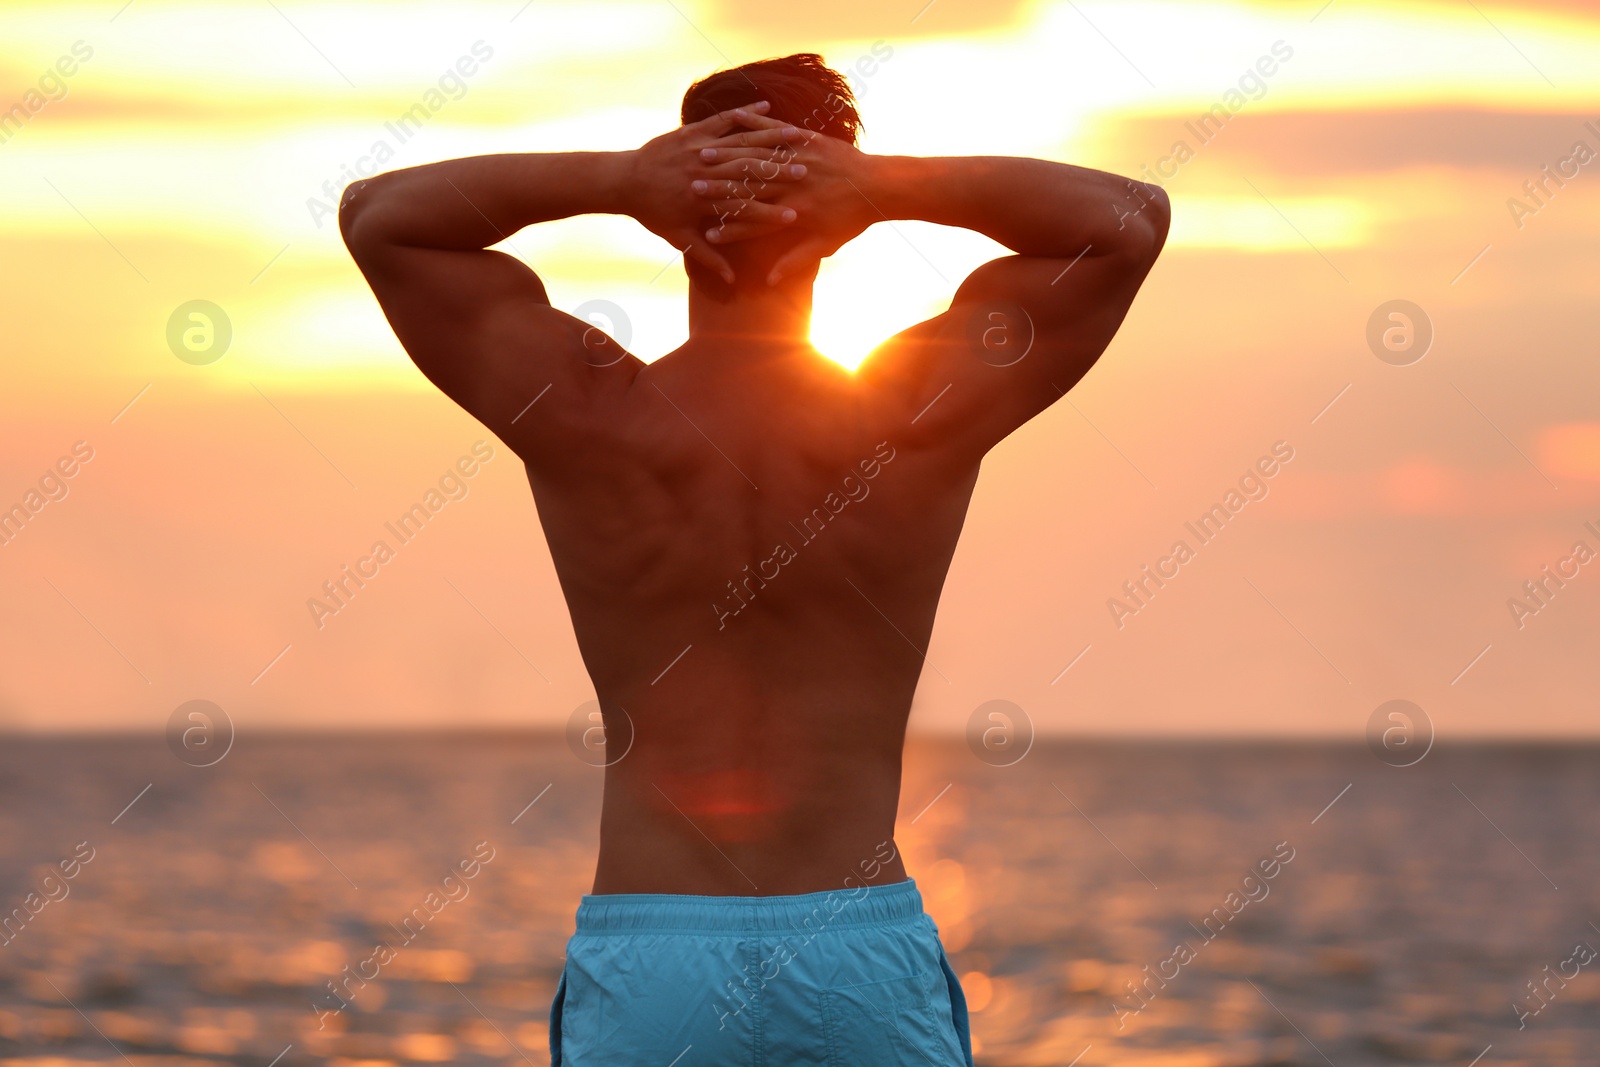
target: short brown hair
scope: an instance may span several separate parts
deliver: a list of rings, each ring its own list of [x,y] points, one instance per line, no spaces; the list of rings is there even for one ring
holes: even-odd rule
[[[758,61],[716,72],[690,86],[682,101],[681,122],[686,125],[708,118],[720,112],[765,100],[771,104],[768,116],[814,132],[824,134],[855,144],[862,124],[848,81],[825,64],[820,54],[799,53],[788,56]]]

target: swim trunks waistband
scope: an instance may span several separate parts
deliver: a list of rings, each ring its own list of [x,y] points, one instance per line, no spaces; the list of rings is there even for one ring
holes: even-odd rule
[[[800,929],[808,918],[828,917],[827,929],[890,925],[915,920],[924,914],[923,901],[912,878],[901,882],[781,896],[731,896],[668,894],[583,894],[576,915],[576,931],[585,935],[642,932],[693,932],[739,936],[755,932],[780,932]]]

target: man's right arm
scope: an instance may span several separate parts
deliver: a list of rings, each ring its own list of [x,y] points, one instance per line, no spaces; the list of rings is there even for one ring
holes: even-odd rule
[[[1170,215],[1168,196],[1159,188],[1100,171],[1036,159],[1008,157],[892,157],[868,155],[829,137],[814,137],[798,146],[795,158],[808,166],[808,179],[783,191],[777,203],[793,205],[815,236],[774,266],[774,277],[799,267],[800,261],[824,256],[878,221],[919,220],[979,231],[1017,253],[982,265],[961,284],[948,311],[890,339],[871,354],[858,371],[895,418],[903,415],[911,435],[953,447],[957,454],[974,459],[1060,397],[1089,370],[1114,335],[1165,242]]]
[[[1000,157],[929,158],[871,156],[857,183],[861,196],[886,219],[913,219],[970,229],[986,235],[1017,253],[982,264],[959,286],[948,311],[885,342],[860,369],[929,436],[950,442],[977,457],[1062,396],[1090,369],[1114,336],[1164,244],[1170,217],[1169,199],[1161,188],[1100,171],[1036,159]]]

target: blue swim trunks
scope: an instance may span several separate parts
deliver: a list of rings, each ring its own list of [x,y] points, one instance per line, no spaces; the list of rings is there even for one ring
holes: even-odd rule
[[[741,897],[657,894],[583,895],[550,1014],[551,1067],[973,1067],[966,1000],[913,880],[892,884],[787,896]]]

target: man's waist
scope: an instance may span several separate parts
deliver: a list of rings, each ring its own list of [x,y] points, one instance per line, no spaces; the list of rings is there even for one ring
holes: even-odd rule
[[[896,925],[918,921],[924,914],[923,901],[913,879],[908,877],[901,881],[871,886],[852,879],[852,886],[807,893],[764,896],[732,896],[654,893],[587,894],[582,897],[576,916],[576,933],[584,935],[628,934],[650,931],[736,936],[870,926]]]

